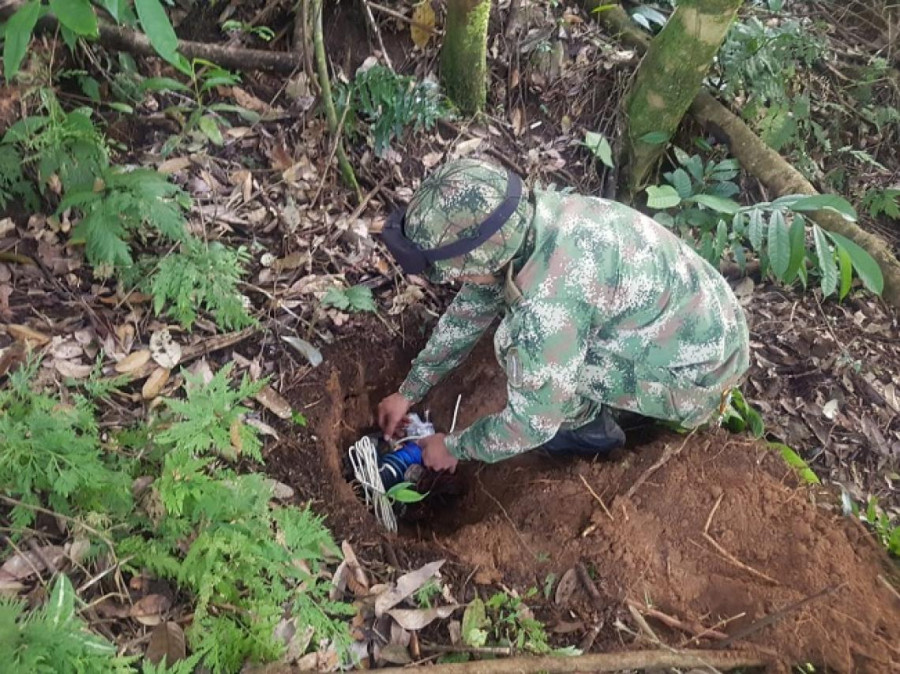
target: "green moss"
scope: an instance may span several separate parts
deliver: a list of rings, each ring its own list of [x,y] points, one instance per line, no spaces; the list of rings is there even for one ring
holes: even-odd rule
[[[444,40],[441,57],[442,67],[442,79],[447,95],[459,108],[463,113],[472,114],[483,109],[486,101],[486,54],[487,32],[491,5],[490,0],[449,0],[447,8],[447,15]]]

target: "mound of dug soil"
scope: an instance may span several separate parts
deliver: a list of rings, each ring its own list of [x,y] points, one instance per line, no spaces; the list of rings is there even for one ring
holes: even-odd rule
[[[577,592],[560,605],[548,600],[544,613],[571,622],[572,616],[590,616],[583,631],[606,619],[597,644],[622,649],[622,635],[611,625],[629,601],[661,612],[690,625],[712,628],[783,663],[810,662],[834,672],[900,672],[900,598],[888,585],[896,580],[896,568],[860,525],[833,512],[834,494],[802,488],[780,457],[761,444],[722,432],[678,436],[669,433],[628,448],[613,462],[553,459],[528,455],[493,465],[463,465],[459,475],[467,490],[455,502],[401,529],[402,547],[453,558],[468,568],[476,583],[501,583],[521,590],[544,587],[549,574],[556,578],[581,563],[599,592],[591,598]],[[269,460],[280,478],[320,502],[338,536],[348,536],[361,548],[379,543],[378,527],[346,480],[344,458],[348,445],[374,425],[373,412],[380,397],[396,389],[415,351],[367,342],[337,345],[315,377],[299,383],[289,397],[310,418],[315,454],[306,446],[280,447]],[[448,427],[458,393],[462,395],[459,428],[504,405],[505,381],[494,361],[489,340],[484,340],[464,365],[425,400],[439,429]],[[668,643],[676,645],[685,633],[662,629]]]

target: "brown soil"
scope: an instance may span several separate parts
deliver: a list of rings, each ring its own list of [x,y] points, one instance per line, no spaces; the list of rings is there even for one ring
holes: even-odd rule
[[[885,585],[889,577],[896,583],[897,570],[860,525],[833,512],[834,495],[802,488],[780,458],[760,444],[722,432],[682,436],[664,434],[608,462],[552,459],[530,455],[492,465],[463,465],[459,476],[467,488],[463,496],[402,529],[399,539],[382,535],[348,482],[344,457],[349,444],[374,426],[373,411],[380,397],[396,389],[418,345],[388,346],[388,338],[371,338],[370,342],[346,341],[326,352],[326,364],[295,385],[289,397],[310,419],[311,438],[276,448],[267,462],[279,477],[318,502],[338,536],[347,538],[365,552],[387,541],[388,551],[402,550],[408,563],[444,555],[461,566],[460,583],[453,590],[465,601],[468,579],[478,584],[501,584],[523,591],[531,587],[543,588],[549,573],[558,578],[579,562],[592,574],[605,606],[593,605],[580,589],[561,607],[547,600],[540,614],[550,624],[581,618],[584,632],[603,618],[605,625],[597,642],[608,649],[623,648],[632,638],[613,627],[614,617],[626,618],[624,599],[651,606],[669,615],[709,627],[728,620],[719,630],[732,635],[784,609],[784,615],[739,639],[784,664],[810,662],[834,672],[900,672],[900,598]],[[439,429],[448,427],[458,392],[463,394],[459,427],[503,406],[506,383],[494,361],[489,340],[484,340],[464,365],[425,400]],[[665,452],[677,451],[628,498],[627,492]],[[659,628],[669,644],[678,644],[685,635]],[[830,587],[836,590],[801,606],[793,605]],[[602,500],[605,510],[584,484],[588,483]],[[726,552],[716,550],[704,531]]]

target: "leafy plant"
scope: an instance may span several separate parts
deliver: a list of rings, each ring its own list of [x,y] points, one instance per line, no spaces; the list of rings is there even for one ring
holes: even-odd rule
[[[399,75],[387,67],[377,64],[358,72],[351,83],[336,85],[336,103],[339,115],[346,115],[347,133],[353,133],[358,122],[366,124],[374,145],[375,154],[381,158],[387,153],[393,140],[400,137],[409,126],[415,131],[432,128],[437,121],[449,114],[449,108],[434,84],[427,82],[416,82],[413,78]]]
[[[55,579],[47,602],[39,609],[27,613],[25,603],[0,597],[0,650],[4,655],[4,666],[8,671],[32,674],[129,674],[134,671],[130,664],[137,658],[116,656],[117,647],[105,639],[88,631],[86,626],[75,611],[76,593],[67,576],[61,573]]]
[[[585,135],[584,145],[604,164],[610,168],[614,168],[612,152],[612,148],[606,137],[602,134],[596,132],[588,131]]]
[[[428,495],[427,493],[423,494],[412,489],[414,483],[408,482],[400,482],[391,487],[385,494],[390,501],[403,504],[416,503],[425,499]]]
[[[865,192],[862,202],[862,207],[866,209],[870,216],[874,218],[882,214],[892,219],[900,220],[900,189],[896,188],[871,188]]]
[[[39,365],[35,362],[10,374],[7,387],[0,389],[0,435],[5,446],[0,454],[0,491],[29,505],[45,504],[60,513],[72,515],[82,512],[126,513],[131,505],[128,475],[112,469],[103,452],[92,406],[83,396],[73,395],[68,404],[48,395],[31,391],[29,384]],[[10,517],[17,526],[27,526],[35,519],[32,509],[16,506]]]
[[[770,443],[771,448],[778,450],[785,462],[796,471],[803,481],[809,484],[821,484],[819,477],[809,466],[797,452],[790,447],[782,443]]]
[[[842,300],[850,290],[854,271],[868,290],[879,295],[883,289],[883,277],[879,266],[865,250],[842,235],[824,230],[813,222],[810,228],[803,213],[829,209],[852,221],[856,219],[856,212],[846,200],[835,195],[790,195],[751,206],[742,206],[730,198],[739,189],[733,181],[738,169],[731,160],[704,163],[702,159],[675,148],[676,157],[681,167],[664,175],[669,185],[651,186],[646,189],[648,207],[659,212],[653,217],[692,243],[699,253],[713,265],[717,265],[728,252],[742,269],[751,250],[760,259],[761,271],[788,285],[799,279],[806,287],[811,266],[819,278],[821,290],[826,297],[836,293]],[[811,246],[807,239],[809,234],[813,240]]]
[[[377,309],[371,289],[366,286],[359,285],[344,289],[333,287],[328,290],[322,300],[323,306],[336,308],[343,311],[362,312],[375,312]]]
[[[739,433],[749,430],[754,438],[761,438],[765,432],[765,427],[761,415],[745,399],[742,392],[736,389],[732,393],[731,397],[722,417],[722,425],[732,432]]]
[[[243,22],[235,20],[226,20],[221,27],[222,31],[228,33],[243,33],[253,35],[266,42],[271,41],[275,36],[275,32],[270,28],[266,26],[256,26]]]
[[[420,608],[431,608],[433,599],[440,596],[442,592],[441,584],[431,577],[424,585],[415,592],[414,597],[417,604]]]
[[[249,260],[249,255],[245,248],[230,249],[217,242],[206,243],[192,237],[183,243],[179,252],[165,257],[159,261],[157,270],[147,285],[154,298],[154,309],[158,314],[167,305],[167,312],[188,330],[197,318],[198,309],[203,308],[211,314],[219,326],[231,329],[238,329],[255,323],[246,308],[238,288],[245,267]]]

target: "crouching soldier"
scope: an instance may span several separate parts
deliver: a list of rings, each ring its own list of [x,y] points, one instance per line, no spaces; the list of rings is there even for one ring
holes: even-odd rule
[[[436,283],[463,282],[460,290],[439,322],[397,393],[386,397],[378,406],[378,424],[390,437],[413,404],[462,361],[497,316],[503,316],[494,336],[495,353],[508,379],[508,403],[503,411],[482,418],[460,433],[433,435],[421,441],[425,465],[435,470],[454,470],[458,461],[477,460],[493,463],[539,447],[552,453],[603,455],[624,444],[626,437],[613,416],[618,409],[692,428],[714,419],[748,368],[748,331],[743,310],[723,277],[688,245],[652,219],[621,204],[603,199],[549,191],[528,192],[518,176],[480,160],[462,159],[445,164],[425,180],[406,207],[390,215],[382,238],[406,273],[423,274]]]

